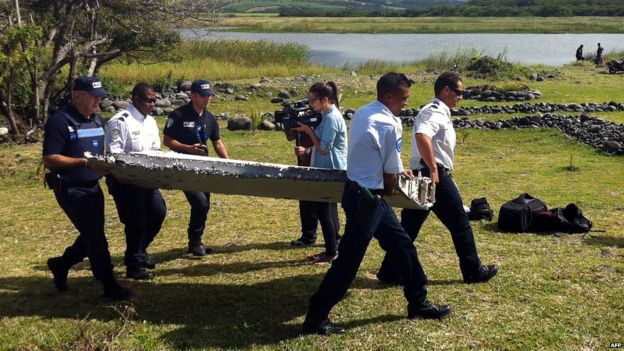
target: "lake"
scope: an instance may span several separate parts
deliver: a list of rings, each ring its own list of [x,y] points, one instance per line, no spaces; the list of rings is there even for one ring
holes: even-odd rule
[[[624,51],[624,34],[499,34],[471,33],[449,34],[337,34],[315,33],[255,33],[233,32],[210,32],[206,30],[195,30],[181,30],[182,35],[188,39],[229,39],[264,40],[281,43],[298,43],[309,47],[309,60],[314,63],[341,67],[347,64],[356,65],[369,60],[379,60],[402,63],[423,59],[430,55],[445,52],[452,54],[458,51],[477,49],[485,55],[494,56],[504,52],[508,61],[527,64],[542,64],[558,66],[575,61],[576,48],[584,43],[584,54],[595,54],[598,41],[605,49],[605,53],[616,51]]]

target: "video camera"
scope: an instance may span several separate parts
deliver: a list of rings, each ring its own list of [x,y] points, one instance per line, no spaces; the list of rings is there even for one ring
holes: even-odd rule
[[[275,101],[275,103],[282,103],[283,109],[279,111],[275,111],[275,119],[276,123],[280,123],[285,131],[287,131],[293,128],[299,127],[299,123],[305,124],[313,128],[317,127],[321,123],[322,114],[311,109],[308,105],[308,99],[307,98],[297,101],[289,101],[285,100]]]

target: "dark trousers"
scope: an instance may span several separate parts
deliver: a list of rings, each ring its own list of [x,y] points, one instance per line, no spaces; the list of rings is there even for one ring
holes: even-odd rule
[[[147,259],[147,249],[160,230],[166,215],[166,204],[161,194],[158,189],[145,188],[130,184],[121,183],[114,178],[109,176],[106,180],[109,191],[115,202],[120,220],[125,226],[126,249],[124,263],[129,267],[142,266]]]
[[[404,295],[410,304],[419,304],[425,301],[427,293],[426,286],[426,276],[418,259],[416,250],[411,240],[401,226],[395,213],[385,200],[381,199],[371,209],[365,209],[358,203],[361,189],[356,183],[348,181],[343,192],[342,205],[346,215],[346,223],[345,232],[338,247],[339,256],[332,264],[317,291],[311,298],[306,321],[317,322],[327,318],[332,307],[342,299],[355,277],[371,239],[375,237],[379,242],[381,247],[390,254],[393,265],[400,268],[399,273],[404,281]]]
[[[334,256],[337,252],[337,241],[339,234],[339,225],[337,207],[337,203],[318,202],[314,202],[314,210],[322,229],[325,244],[326,254]]]
[[[105,284],[114,280],[112,263],[104,230],[104,196],[98,182],[95,181],[89,184],[81,184],[81,186],[74,186],[62,183],[53,190],[57,201],[70,220],[80,233],[73,244],[66,248],[61,258],[64,265],[68,268],[82,261],[85,257],[89,258],[91,269],[95,278]]]
[[[435,214],[451,233],[456,253],[459,258],[460,268],[464,276],[472,275],[477,271],[481,264],[477,251],[473,233],[470,225],[468,216],[463,207],[463,201],[457,187],[450,174],[446,174],[443,168],[439,168],[439,182],[436,187],[436,201],[432,209]],[[430,211],[425,210],[403,209],[401,216],[401,223],[405,230],[409,235],[412,241],[416,240],[422,225],[428,217]],[[390,261],[389,254],[386,254],[380,270],[380,274],[389,278],[397,278],[397,270],[393,268]],[[430,174],[429,169],[425,167],[421,171],[423,175],[428,177]]]
[[[207,218],[210,207],[210,193],[206,192],[184,192],[185,195],[191,207],[190,214],[190,218],[188,228],[188,239],[190,245],[195,245],[200,243],[204,231]]]
[[[299,209],[301,225],[302,238],[309,242],[315,241],[317,236],[317,232],[318,220],[315,209],[315,202],[309,201],[299,201]]]

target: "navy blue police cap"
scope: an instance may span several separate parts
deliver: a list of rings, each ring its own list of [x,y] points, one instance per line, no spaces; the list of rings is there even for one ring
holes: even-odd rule
[[[191,92],[197,93],[198,94],[202,96],[210,96],[214,95],[212,91],[211,86],[209,82],[205,80],[197,80],[192,83],[191,88]]]
[[[106,96],[107,92],[104,88],[101,81],[98,77],[92,77],[80,76],[75,79],[73,89],[75,91],[84,91],[88,93],[93,96],[100,97]]]

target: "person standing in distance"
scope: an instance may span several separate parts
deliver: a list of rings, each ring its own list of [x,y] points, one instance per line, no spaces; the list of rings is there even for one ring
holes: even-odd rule
[[[213,95],[210,83],[205,80],[197,80],[191,84],[191,101],[187,104],[176,109],[169,114],[164,130],[164,144],[174,151],[187,154],[207,156],[209,151],[205,143],[210,140],[217,155],[222,158],[229,158],[226,147],[220,138],[220,130],[216,119],[207,109]],[[203,256],[214,251],[202,243],[202,237],[210,206],[210,192],[184,192],[191,207],[190,219],[188,229],[188,252],[195,256]]]
[[[346,170],[347,156],[347,129],[342,115],[339,110],[339,103],[338,98],[339,94],[338,87],[334,81],[316,83],[310,87],[308,94],[309,105],[315,112],[322,113],[321,123],[313,130],[310,126],[301,123],[294,130],[304,133],[309,136],[313,144],[312,167],[342,170]],[[336,203],[320,202],[313,202],[316,216],[321,224],[325,245],[325,252],[309,256],[311,263],[324,263],[333,261],[337,255],[337,244],[339,237],[339,225]],[[297,156],[303,156],[307,152],[307,148],[299,146],[294,149]]]
[[[58,203],[79,232],[78,236],[72,245],[66,248],[61,256],[51,258],[46,262],[53,275],[53,279],[56,289],[62,292],[68,290],[67,277],[70,268],[88,256],[93,275],[103,285],[104,297],[116,300],[124,300],[134,296],[130,290],[119,285],[115,277],[104,229],[104,196],[99,184],[102,172],[84,157],[85,151],[95,155],[104,155],[104,124],[102,118],[96,114],[101,98],[107,93],[98,77],[79,77],[74,80],[71,105],[58,111],[46,121],[43,145],[43,163],[52,172],[46,174],[46,183],[53,190]]]
[[[421,172],[423,176],[430,177],[436,184],[436,200],[432,210],[450,232],[460,264],[461,272],[466,283],[476,283],[487,282],[498,273],[498,265],[482,265],[478,256],[475,242],[468,216],[463,206],[463,201],[457,187],[452,178],[451,173],[454,168],[454,152],[456,144],[456,136],[451,119],[451,108],[455,107],[462,98],[463,84],[461,77],[456,72],[445,72],[438,77],[434,86],[435,97],[430,103],[423,107],[416,117],[412,132],[412,145],[410,167],[414,172]],[[422,225],[429,215],[430,210],[403,209],[401,213],[401,224],[413,242],[417,237]],[[380,280],[387,283],[402,283],[397,266],[392,264],[391,253],[388,251],[377,276]]]
[[[405,280],[404,295],[408,301],[408,318],[441,318],[450,313],[452,309],[445,305],[436,305],[427,301],[426,277],[418,258],[416,250],[411,240],[400,224],[394,211],[385,200],[384,196],[397,194],[396,185],[399,176],[413,177],[410,170],[404,171],[400,156],[402,141],[402,125],[397,116],[407,101],[411,82],[405,75],[397,73],[387,73],[377,81],[377,100],[359,109],[354,115],[350,128],[347,159],[347,181],[343,190],[342,205],[346,215],[346,223],[345,232],[339,246],[339,256],[332,264],[316,292],[310,299],[310,304],[301,330],[301,334],[329,334],[344,333],[345,329],[330,322],[328,318],[331,309],[342,299],[355,277],[371,239],[377,238],[382,248],[389,253],[395,267],[399,267],[401,277]]]
[[[122,180],[108,174],[105,180],[110,193],[115,201],[120,220],[125,226],[126,251],[124,259],[127,277],[137,280],[148,280],[153,278],[153,274],[145,269],[155,269],[155,263],[150,259],[146,250],[160,230],[166,215],[166,204],[159,190],[126,183]],[[125,110],[120,111],[110,119],[107,125],[106,144],[110,153],[118,153],[141,152],[161,149],[159,130],[155,120],[150,114],[155,105],[156,97],[154,90],[144,83],[139,83],[132,89],[132,104]]]

